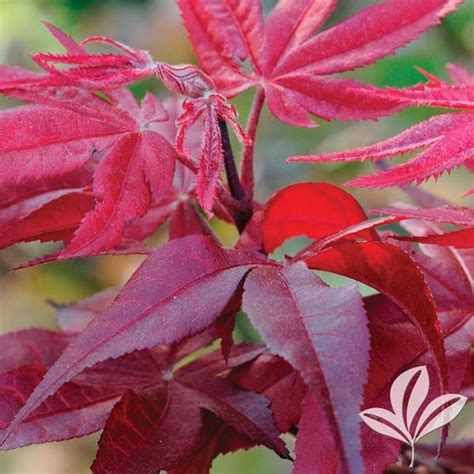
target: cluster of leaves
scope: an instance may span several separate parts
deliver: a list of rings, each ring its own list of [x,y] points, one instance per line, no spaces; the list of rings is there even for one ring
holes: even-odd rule
[[[413,104],[472,108],[472,81],[460,67],[450,67],[455,86],[430,76],[430,83],[403,90],[381,89],[331,75],[365,66],[413,40],[457,6],[458,0],[386,0],[315,36],[336,5],[334,0],[280,0],[264,22],[259,0],[177,0],[201,67],[166,64],[108,38],[92,37],[78,43],[53,26],[46,25],[66,50],[64,55],[38,54],[32,58],[45,72],[0,66],[0,93],[29,103],[0,113],[2,168],[0,172],[0,248],[24,241],[64,241],[64,250],[25,265],[104,254],[146,254],[146,259],[122,289],[110,289],[58,311],[58,332],[32,329],[2,336],[0,364],[0,440],[4,449],[82,436],[103,428],[93,472],[208,472],[216,455],[263,444],[285,459],[292,459],[279,434],[296,434],[294,472],[380,472],[403,453],[400,439],[387,439],[360,424],[359,410],[390,406],[390,385],[402,371],[425,364],[433,381],[430,397],[454,391],[472,397],[472,359],[474,299],[474,210],[455,208],[413,188],[407,189],[419,206],[373,209],[380,217],[370,219],[359,203],[343,189],[327,183],[300,183],[280,190],[266,203],[254,202],[253,157],[257,126],[263,104],[282,122],[303,127],[316,126],[309,114],[328,120],[374,119]],[[381,158],[424,147],[428,149],[407,164],[359,185],[408,185],[463,163],[472,168],[472,113],[459,112],[435,117],[382,144],[330,157],[316,156],[309,160]],[[125,85],[153,74],[175,95],[162,103],[149,92],[139,104]],[[197,204],[208,218],[214,215],[235,225],[241,235],[233,249],[223,248],[202,217]],[[246,131],[242,129],[228,99],[255,85],[257,91]],[[238,311],[244,310],[265,344],[234,343],[232,336]],[[343,275],[372,288],[378,293],[363,298],[356,283],[331,289],[313,270]],[[271,256],[289,238],[305,235],[313,242],[281,262]],[[153,250],[142,241],[169,220],[169,242]],[[242,170],[237,171],[227,126],[231,126],[242,145]],[[92,54],[84,46],[99,41],[115,47],[118,53]],[[448,441],[444,456],[456,449]],[[421,461],[432,451],[425,445]],[[220,338],[221,348],[210,346]]]

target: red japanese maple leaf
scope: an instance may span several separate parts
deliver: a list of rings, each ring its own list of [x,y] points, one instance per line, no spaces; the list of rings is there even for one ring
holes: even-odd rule
[[[459,112],[439,115],[413,126],[396,136],[376,144],[348,151],[334,153],[291,157],[288,161],[323,162],[372,160],[376,161],[425,148],[422,152],[408,162],[372,176],[362,177],[349,181],[347,185],[376,188],[383,188],[389,186],[403,186],[413,182],[420,183],[432,177],[437,178],[445,172],[462,165],[473,171],[474,125],[474,112]],[[407,89],[391,89],[375,91],[372,96],[389,97],[409,104],[422,105],[429,105],[470,110],[474,110],[474,97],[473,78],[468,72],[457,66],[451,66],[448,70],[456,84],[451,85],[429,74],[430,82]]]
[[[211,329],[177,346],[158,346],[148,350],[136,351],[116,359],[110,359],[86,370],[64,386],[21,424],[4,448],[9,449],[35,443],[46,442],[82,436],[104,428],[97,457],[92,468],[94,472],[113,472],[119,465],[122,470],[132,465],[140,467],[140,472],[151,472],[157,469],[169,469],[182,463],[198,449],[203,451],[207,446],[200,446],[199,439],[206,440],[209,428],[206,410],[217,415],[220,425],[245,446],[265,444],[284,458],[288,454],[281,442],[265,397],[240,388],[231,381],[230,370],[241,367],[241,376],[250,372],[246,364],[260,356],[266,350],[263,346],[248,344],[236,345],[226,362],[218,350],[211,353],[171,374],[174,365],[194,351],[210,344],[215,336]],[[67,345],[77,336],[73,334],[35,329],[2,336],[2,346],[9,357],[0,361],[0,399],[5,400],[0,407],[0,430],[4,429],[21,406],[23,398],[28,396]],[[91,318],[103,303],[96,300],[82,303],[68,309],[68,320],[83,319],[83,313]],[[265,363],[269,363],[276,377],[274,383],[265,387],[267,391],[280,380],[279,366],[283,363],[275,357],[265,353]],[[120,423],[133,424],[137,437],[124,438],[120,429]],[[149,424],[141,423],[140,409],[149,414],[160,412],[158,417],[148,417]],[[293,372],[291,368],[282,366],[286,377]],[[164,397],[165,407],[158,403]],[[153,449],[154,455],[149,457],[149,449]],[[209,461],[218,454],[218,449]],[[245,388],[244,379],[240,385]]]
[[[381,245],[377,242],[356,243],[347,240],[363,227],[360,223],[334,234],[334,239],[323,235],[330,229],[336,230],[338,217],[345,214],[349,220],[363,219],[355,202],[331,199],[335,191],[326,185],[302,184],[287,188],[273,197],[265,212],[268,220],[269,250],[289,236],[303,234],[318,239],[300,254],[310,267],[332,271],[363,281],[372,286],[383,278],[370,275],[372,271],[365,263],[373,259],[380,246],[380,256],[400,253],[394,247]],[[449,366],[455,363],[459,370],[451,372],[449,391],[459,391],[469,359],[469,346],[472,342],[472,312],[474,308],[474,283],[470,257],[471,251],[422,245],[418,250],[404,242],[401,249],[406,252],[406,260],[414,260],[419,268],[417,277],[410,278],[411,283],[418,280],[420,286],[426,277],[434,300],[445,338],[446,353]],[[409,300],[415,301],[420,295],[407,296],[406,280],[408,267],[397,278],[394,266],[400,265],[403,259],[399,256],[390,264],[377,263],[386,272],[393,267],[393,271],[385,276],[391,283],[378,295],[366,298],[364,304],[369,313],[371,340],[371,355],[369,375],[364,397],[364,407],[390,405],[389,388],[397,374],[409,368],[425,364],[435,370],[426,352],[428,345],[402,314],[409,306],[402,304],[397,307],[390,302],[402,297],[401,293],[387,293],[390,285],[393,291],[397,285]],[[323,415],[324,404],[308,392],[303,402],[296,446],[295,472],[305,473],[314,465],[327,472],[336,472],[341,466],[337,443]],[[364,427],[362,436],[365,470],[379,472],[388,464],[397,460],[401,443],[381,437]],[[392,213],[401,218],[424,218],[458,224],[471,222],[471,209],[452,209],[447,207],[431,211],[403,209]],[[400,223],[409,231],[421,234],[424,227],[427,232],[434,232],[437,225],[409,219]],[[313,202],[291,219],[288,209],[297,202]],[[324,214],[314,204],[318,192],[323,195]],[[431,387],[431,394],[436,397],[439,393],[439,387]],[[331,212],[330,202],[340,209],[338,213]],[[387,352],[387,348],[396,345],[398,350]],[[405,337],[409,338],[410,343],[399,344]],[[311,247],[319,255],[311,257]],[[266,220],[261,231],[265,234]],[[414,308],[412,314],[421,313]],[[323,245],[331,245],[325,251]]]
[[[400,240],[420,242],[431,244],[450,246],[458,248],[474,248],[474,210],[470,208],[459,208],[448,206],[441,207],[426,209],[407,209],[391,208],[375,209],[371,212],[388,214],[406,219],[420,219],[426,221],[438,222],[460,226],[461,229],[449,232],[435,226],[432,226],[431,232],[426,230],[426,223],[423,235],[399,236],[395,237]]]
[[[347,20],[323,32],[313,36],[323,25],[336,6],[336,0],[314,1],[280,0],[264,22],[259,0],[232,1],[216,0],[177,0],[196,55],[202,67],[213,80],[220,92],[227,96],[233,96],[254,85],[265,91],[269,108],[276,117],[288,124],[309,127],[317,126],[307,115],[311,114],[327,120],[338,119],[348,120],[374,118],[389,114],[404,105],[395,100],[375,98],[365,93],[371,87],[352,80],[330,76],[336,73],[352,70],[372,63],[414,40],[426,29],[439,23],[439,19],[454,9],[460,1],[424,0],[391,0],[370,6]],[[252,73],[243,65],[248,59],[251,63]]]
[[[88,37],[79,44],[52,25],[46,24],[49,30],[67,51],[64,55],[55,55],[48,53],[41,53],[33,56],[34,60],[45,70],[46,74],[35,73],[18,68],[3,66],[0,70],[0,93],[46,105],[56,104],[62,107],[72,106],[64,96],[71,93],[71,88],[78,95],[87,96],[85,89],[107,91],[112,96],[111,90],[144,77],[156,74],[170,91],[188,98],[184,103],[185,111],[177,120],[178,129],[177,148],[188,167],[197,173],[197,197],[205,212],[211,217],[225,152],[222,148],[222,134],[226,122],[230,124],[241,142],[247,145],[251,143],[236,121],[237,114],[234,108],[226,103],[225,98],[214,91],[215,87],[211,79],[193,65],[172,66],[166,63],[153,61],[147,52],[136,50],[105,37]],[[190,127],[196,123],[203,116],[203,137],[197,166],[184,146],[184,139]],[[123,54],[90,54],[83,47],[93,42],[104,42],[117,48]],[[143,155],[143,149],[137,148],[134,143],[122,144],[122,153],[129,153],[135,148]],[[140,216],[144,205],[133,203]],[[70,69],[58,69],[56,64],[69,65]],[[148,125],[137,123],[134,127],[140,130]],[[148,138],[141,147],[151,146]],[[130,98],[124,101],[134,108]],[[151,120],[166,120],[165,116]],[[124,216],[127,221],[134,220],[129,216]],[[136,112],[134,118],[140,121]]]
[[[297,370],[308,390],[302,412],[301,425],[300,448],[306,436],[313,436],[311,403],[321,403],[321,415],[331,440],[336,440],[335,464],[356,472],[366,463],[360,454],[362,443],[357,415],[361,405],[364,384],[367,376],[369,342],[362,299],[354,286],[328,288],[308,268],[315,268],[346,275],[376,288],[396,305],[405,319],[415,326],[424,347],[433,354],[440,390],[447,390],[446,367],[442,336],[434,302],[421,269],[404,250],[382,240],[374,228],[398,219],[393,217],[368,221],[359,204],[345,192],[331,185],[315,183],[292,186],[273,197],[266,207],[260,237],[267,252],[292,236],[305,234],[317,240],[284,266],[253,251],[224,250],[207,237],[199,236],[176,239],[156,251],[144,262],[111,305],[97,315],[67,347],[34,390],[2,436],[7,447],[20,427],[49,396],[68,387],[87,368],[132,351],[150,349],[159,344],[180,343],[211,326],[217,321],[235,314],[240,305],[243,287],[243,306],[268,347],[286,360]],[[169,392],[128,393],[112,412],[95,466],[100,472],[121,452],[125,463],[134,460],[121,447],[120,431],[123,424],[138,423],[146,435],[128,440],[141,456],[156,439],[160,440],[161,426],[167,426],[167,413],[160,400],[170,395],[178,407],[189,409],[194,405],[173,390]],[[209,466],[209,456],[234,448],[222,446],[216,449],[214,433],[226,429],[212,419],[205,424],[206,438],[200,440],[195,430],[182,440],[186,457]],[[278,407],[280,396],[269,395],[275,408],[279,427],[288,429],[300,415],[296,407],[285,420]],[[349,365],[350,371],[342,370],[346,379],[352,373],[350,394],[340,386],[338,372]],[[310,202],[314,205],[302,208],[293,220],[288,214],[289,204]],[[266,394],[266,390],[254,382],[250,374],[239,381],[245,386]],[[344,345],[352,350],[335,359],[335,349],[344,339],[345,335],[350,338]],[[156,426],[136,421],[144,413],[164,423]],[[470,306],[472,297],[465,294],[452,295],[451,300]],[[157,465],[157,458],[143,455],[143,466]],[[446,304],[446,290],[439,298],[437,305]],[[172,454],[170,464],[185,462]],[[233,447],[249,445],[240,439]],[[407,277],[412,282],[408,289],[405,284]],[[315,300],[326,303],[317,306]],[[208,379],[197,376],[196,381]],[[292,346],[286,343],[291,336]]]
[[[173,178],[176,154],[171,144],[159,133],[153,130],[153,124],[168,119],[167,113],[156,98],[150,94],[146,95],[140,108],[127,90],[116,91],[106,100],[74,88],[60,89],[57,101],[52,100],[50,105],[28,105],[1,112],[1,127],[8,132],[0,148],[4,166],[0,175],[1,186],[12,187],[18,185],[31,188],[42,187],[45,180],[59,179],[83,168],[89,160],[95,164],[90,192],[95,196],[95,206],[92,210],[90,198],[84,211],[89,211],[81,219],[79,207],[75,212],[77,217],[66,213],[61,216],[60,204],[68,197],[63,195],[58,204],[56,195],[44,196],[39,220],[47,232],[53,232],[55,228],[49,229],[54,211],[60,219],[53,224],[67,230],[79,226],[61,254],[62,257],[83,256],[111,249],[122,240],[125,226],[145,214],[153,201],[157,202],[168,192]],[[18,231],[17,240],[31,240],[32,236]],[[44,240],[50,237],[38,236]],[[69,222],[61,223],[66,218]],[[28,225],[23,221],[22,226]]]
[[[360,425],[359,410],[389,404],[389,387],[402,370],[424,364],[434,382],[429,395],[472,390],[472,346],[474,217],[471,208],[455,208],[411,187],[407,189],[420,208],[386,207],[372,211],[386,216],[369,219],[361,205],[345,190],[327,183],[302,183],[284,188],[263,204],[253,202],[253,150],[259,116],[266,98],[273,114],[290,125],[314,126],[310,114],[327,120],[376,118],[412,104],[472,109],[472,80],[463,69],[450,65],[454,86],[428,75],[429,84],[401,90],[382,90],[332,75],[367,65],[407,44],[457,6],[459,0],[388,0],[367,8],[336,26],[314,36],[336,6],[336,0],[280,0],[264,22],[260,0],[177,0],[203,70],[191,65],[171,65],[106,37],[90,37],[79,43],[52,25],[46,26],[65,49],[65,54],[38,53],[34,59],[44,72],[38,73],[15,67],[0,66],[0,93],[31,103],[0,113],[0,128],[10,132],[0,150],[4,166],[0,172],[0,247],[31,240],[64,240],[66,249],[33,263],[102,254],[144,253],[146,258],[122,289],[111,288],[72,305],[57,305],[60,331],[26,330],[0,337],[0,443],[2,449],[81,436],[103,429],[92,472],[208,472],[216,455],[261,444],[291,460],[279,435],[289,431],[296,436],[295,472],[377,472],[404,452],[399,442],[388,441]],[[424,154],[445,152],[446,159],[472,166],[469,138],[457,134],[468,129],[469,111],[442,115],[392,140],[389,151],[429,147]],[[185,97],[183,104],[172,98],[164,106],[149,92],[139,104],[124,85],[154,75],[175,95]],[[213,214],[235,225],[241,236],[234,248],[224,248],[195,207],[195,196],[208,218]],[[251,86],[258,88],[245,133],[236,121],[237,112],[226,100]],[[233,330],[240,308],[246,313],[265,345],[233,343]],[[332,288],[314,270],[341,275],[371,287],[377,294],[363,298],[356,283]],[[141,243],[169,218],[169,241],[153,250]],[[290,238],[303,235],[313,241],[290,256],[275,251]],[[241,176],[237,170],[228,133],[229,124],[243,145]],[[116,51],[105,54],[90,53],[89,45],[103,42]],[[219,350],[205,349],[220,338]],[[228,185],[220,181],[223,162]],[[445,428],[439,447],[446,442]]]

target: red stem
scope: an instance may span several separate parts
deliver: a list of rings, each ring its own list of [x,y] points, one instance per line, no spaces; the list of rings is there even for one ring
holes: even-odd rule
[[[265,90],[260,85],[256,91],[256,92],[250,113],[247,125],[247,134],[252,143],[244,147],[242,160],[241,183],[247,199],[252,200],[254,193],[254,164],[253,166],[256,134],[261,113],[265,98]]]

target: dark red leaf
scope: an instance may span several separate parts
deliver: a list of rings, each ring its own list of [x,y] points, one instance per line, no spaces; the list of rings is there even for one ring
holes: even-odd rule
[[[210,326],[226,307],[244,276],[251,268],[265,263],[264,258],[256,254],[223,250],[205,236],[193,236],[174,240],[155,251],[138,269],[111,306],[93,320],[80,335],[64,352],[20,411],[9,429],[9,433],[42,402],[64,384],[86,368],[110,357],[117,357],[128,352],[161,344],[171,344],[197,333]]]
[[[32,444],[62,440],[87,435],[102,428],[110,411],[122,392],[116,388],[96,387],[69,382],[26,418],[2,447],[3,450],[15,448]],[[10,372],[4,372],[0,374],[0,434],[2,434],[33,390],[41,381],[46,371],[44,367],[37,365],[27,365]]]
[[[241,434],[259,444],[263,444],[277,452],[281,457],[289,457],[283,442],[278,437],[279,433],[274,424],[272,413],[268,407],[269,403],[263,396],[250,392],[243,392],[230,384],[216,378],[207,377],[206,379],[192,379],[188,378],[180,380],[180,385],[191,390],[190,398],[200,406],[212,412],[228,425],[232,426]]]
[[[379,291],[400,307],[412,324],[418,328],[431,350],[437,366],[440,386],[443,393],[447,390],[447,367],[442,334],[432,296],[422,272],[408,254],[393,245],[379,242],[349,242],[339,244],[324,250],[313,257],[307,258],[306,262],[310,268],[328,271],[346,276],[366,284]]]
[[[212,352],[173,374],[163,371],[162,382],[153,389],[139,392],[127,392],[112,412],[99,443],[99,452],[92,468],[94,472],[129,472],[133,469],[146,473],[164,469],[173,472],[172,468],[177,468],[177,472],[193,472],[194,463],[208,467],[218,453],[262,443],[275,450],[282,456],[287,456],[287,452],[279,438],[268,406],[268,401],[262,396],[236,388],[230,381],[219,372],[253,359],[263,351],[262,347],[236,346],[227,365],[218,351]],[[212,418],[203,409],[213,412],[220,419]],[[226,442],[216,435],[231,436]]]
[[[351,472],[361,472],[362,460],[360,453],[359,422],[357,415],[362,401],[362,392],[367,373],[369,343],[366,319],[361,297],[355,285],[334,289],[327,287],[302,262],[282,269],[270,267],[255,269],[245,281],[243,308],[271,351],[281,356],[300,372],[302,378],[314,396],[321,400],[324,414],[336,443],[342,467]],[[350,392],[341,387],[341,380],[351,387]],[[346,349],[342,352],[338,349],[342,346]]]
[[[305,474],[316,465],[322,472],[333,473],[340,473],[340,463],[338,459],[333,439],[330,434],[330,430],[325,419],[321,403],[317,403],[312,393],[308,391],[303,402],[302,407],[301,421],[298,426],[298,435],[295,449],[296,457],[293,472],[296,474]]]
[[[25,365],[37,365],[49,368],[57,359],[71,340],[70,336],[53,331],[41,329],[27,329],[2,335],[0,337],[0,345],[2,349],[0,356],[0,372],[9,371]]]
[[[280,358],[269,353],[264,353],[253,361],[247,364],[233,370],[231,375],[233,380],[241,387],[264,395],[270,402],[270,406],[274,416],[276,425],[280,432],[284,433],[290,430],[290,428],[297,425],[301,414],[301,403],[306,391],[306,388],[299,375],[287,362]]]
[[[223,454],[241,449],[248,449],[256,444],[238,433],[230,427],[226,425],[211,413],[203,409],[202,414],[202,427],[199,445],[194,451],[192,455],[185,459],[176,467],[168,471],[171,474],[201,474],[210,470],[215,457],[222,453]]]
[[[369,379],[364,395],[365,407],[390,407],[390,398],[389,393],[391,384],[396,377],[410,368],[424,365],[428,366],[431,382],[428,398],[431,399],[440,395],[440,388],[432,381],[436,380],[438,370],[434,366],[429,347],[415,328],[405,320],[404,315],[392,304],[378,295],[365,300],[371,324],[370,325],[372,346]],[[472,310],[467,309],[440,313],[439,317],[445,340],[446,355],[449,367],[449,391],[458,394],[469,358],[469,348],[473,342],[472,331],[473,327]],[[367,470],[375,472],[382,470],[386,464],[397,460],[400,447],[400,443],[382,436],[365,426],[363,432],[364,454]],[[388,352],[387,347],[392,348]]]
[[[193,398],[183,387],[165,386],[158,390],[137,393],[132,391],[127,392],[113,410],[99,442],[99,450],[91,468],[93,473],[151,473],[174,467],[182,458],[190,454],[197,444],[201,425],[199,410],[189,401]]]

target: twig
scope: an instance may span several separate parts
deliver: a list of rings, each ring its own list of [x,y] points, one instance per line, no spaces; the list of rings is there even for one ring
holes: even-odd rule
[[[235,223],[239,232],[242,233],[247,223],[250,219],[252,215],[252,203],[245,194],[240,181],[231,144],[226,122],[219,118],[219,124],[221,135],[222,145],[224,156],[224,161],[228,184],[231,195],[240,205],[233,206],[232,210]]]
[[[259,87],[256,92],[250,113],[247,125],[247,136],[251,139],[251,143],[244,147],[242,159],[242,167],[241,180],[244,191],[248,199],[252,200],[254,192],[254,157],[255,141],[258,124],[265,99],[265,90],[261,87]]]

